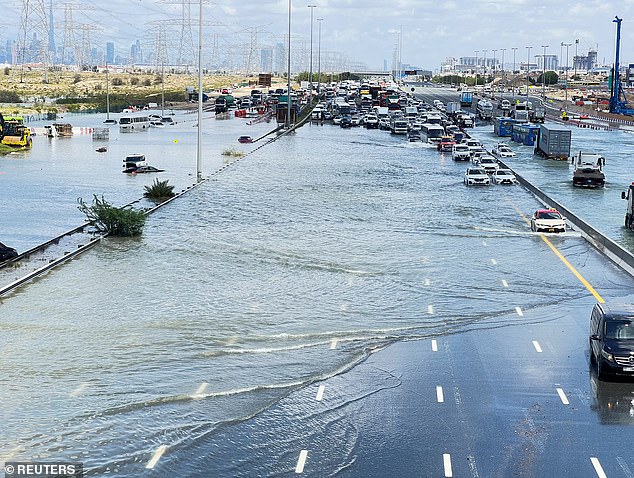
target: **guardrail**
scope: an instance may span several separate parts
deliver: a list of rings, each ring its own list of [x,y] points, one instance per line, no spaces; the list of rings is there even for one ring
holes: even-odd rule
[[[532,184],[515,171],[513,171],[520,184],[530,192],[547,207],[554,207],[560,211],[572,225],[581,232],[582,237],[593,245],[598,250],[611,260],[619,267],[632,276],[634,276],[634,255],[612,240],[588,223],[582,219],[561,203],[553,199],[540,189]],[[510,166],[506,165],[503,161],[499,160],[499,163],[505,167],[512,170]]]

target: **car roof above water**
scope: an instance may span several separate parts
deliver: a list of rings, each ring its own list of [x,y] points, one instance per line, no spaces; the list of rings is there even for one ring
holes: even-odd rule
[[[622,303],[605,303],[597,305],[603,310],[606,320],[615,319],[630,318],[634,319],[634,304]]]

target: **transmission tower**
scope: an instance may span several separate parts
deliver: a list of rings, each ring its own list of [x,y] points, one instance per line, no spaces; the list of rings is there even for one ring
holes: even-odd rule
[[[46,72],[51,62],[51,58],[48,41],[50,25],[45,4],[45,0],[23,0],[22,7],[22,12],[19,36],[20,40],[18,52],[18,61],[22,66],[22,72],[25,63],[41,63]]]
[[[92,34],[97,30],[103,29],[94,22],[88,24],[75,22],[73,16],[76,11],[90,11],[94,9],[90,6],[71,3],[69,2],[63,4],[64,8],[64,20],[62,24],[63,32],[63,38],[61,56],[61,63],[67,65],[74,63],[80,72],[82,67],[93,62],[85,60],[90,60],[92,55]]]

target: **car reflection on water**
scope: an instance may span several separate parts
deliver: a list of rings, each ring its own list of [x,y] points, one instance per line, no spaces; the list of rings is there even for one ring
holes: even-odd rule
[[[630,381],[625,381],[607,382],[598,380],[593,367],[590,376],[590,383],[593,394],[594,402],[590,407],[597,412],[601,424],[624,425],[630,425],[634,424],[634,384]]]

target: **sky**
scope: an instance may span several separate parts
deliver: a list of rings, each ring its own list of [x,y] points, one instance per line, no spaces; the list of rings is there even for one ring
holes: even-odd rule
[[[370,70],[382,70],[385,62],[390,69],[398,45],[402,44],[400,55],[403,63],[435,71],[446,58],[480,55],[487,49],[487,58],[492,58],[494,48],[499,61],[505,48],[505,63],[512,66],[514,47],[517,63],[527,60],[527,46],[532,46],[531,57],[543,53],[542,45],[547,45],[546,54],[562,55],[561,64],[565,63],[566,50],[559,45],[569,42],[569,64],[574,56],[576,39],[579,55],[586,54],[589,48],[597,49],[599,64],[613,63],[616,24],[612,22],[616,14],[622,19],[621,64],[634,63],[634,0],[483,0],[479,1],[450,0],[292,0],[291,35],[294,45],[303,44],[304,56],[310,49],[311,4],[316,6],[313,10],[313,56],[317,58],[319,17],[321,21],[321,52],[339,52],[350,60],[365,64]],[[129,51],[129,45],[137,39],[149,48],[156,36],[157,25],[170,26],[170,44],[180,41],[182,12],[188,10],[195,28],[198,18],[199,1],[195,0],[85,0],[72,10],[72,24],[87,26],[93,44],[105,48],[105,41],[114,41],[118,50]],[[252,46],[269,48],[285,40],[288,29],[288,0],[206,0],[203,6],[204,34],[203,48],[238,51]],[[0,42],[17,37],[22,15],[23,0],[7,0],[0,22]],[[68,19],[68,0],[53,0],[57,45],[63,40],[65,18]],[[50,0],[29,0],[31,7],[41,1],[48,9]],[[197,31],[194,27],[193,43],[197,43]],[[402,30],[402,43],[398,39]]]

